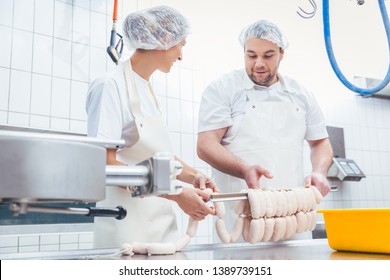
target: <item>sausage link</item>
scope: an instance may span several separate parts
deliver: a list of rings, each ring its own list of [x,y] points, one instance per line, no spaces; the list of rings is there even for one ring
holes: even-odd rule
[[[197,231],[198,221],[195,220],[190,217],[189,220],[186,233],[187,234],[191,237],[193,237],[196,233]]]
[[[188,234],[184,234],[180,239],[175,242],[176,251],[180,251],[186,246],[190,243],[191,239],[191,238]]]
[[[238,216],[234,223],[232,231],[230,234],[230,242],[233,243],[237,241],[240,237],[243,231],[244,223],[244,218],[240,216]]]
[[[274,218],[265,218],[265,229],[264,234],[262,240],[262,241],[266,242],[270,241],[274,230],[275,220]]]
[[[275,224],[271,240],[275,242],[280,240],[284,237],[286,230],[286,221],[284,217],[276,217],[275,220]]]
[[[171,242],[167,242],[165,243],[150,243],[147,248],[148,253],[152,255],[171,255],[175,253],[176,251],[176,247],[175,243]]]
[[[216,224],[216,230],[218,235],[220,239],[223,243],[230,243],[230,235],[226,228],[225,223],[223,219],[217,219]]]

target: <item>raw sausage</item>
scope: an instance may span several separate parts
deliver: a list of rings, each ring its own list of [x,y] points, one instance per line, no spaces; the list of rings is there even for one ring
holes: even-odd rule
[[[147,248],[147,252],[152,255],[171,255],[175,253],[176,251],[176,247],[175,243],[171,242],[167,242],[165,243],[150,243]]]
[[[120,251],[122,255],[131,255],[132,253],[132,245],[128,243],[125,243],[121,245]]]
[[[191,237],[192,237],[196,234],[198,223],[199,222],[195,220],[190,217],[189,220],[186,233],[187,234]]]
[[[304,231],[306,228],[307,224],[307,220],[306,216],[303,212],[299,211],[301,212],[296,213],[297,225],[297,229],[296,233],[300,233]]]
[[[276,210],[275,215],[276,217],[280,217],[282,216],[283,208],[284,208],[282,195],[281,191],[277,190],[276,189],[273,193],[275,198],[276,204]]]
[[[249,238],[249,243],[254,244],[261,241],[263,237],[264,233],[264,219],[260,218],[261,219],[252,219],[250,223]]]
[[[220,239],[223,243],[230,243],[230,235],[226,228],[225,223],[223,219],[217,219],[216,224],[216,230],[218,235]]]
[[[262,241],[267,242],[271,239],[272,235],[274,230],[275,220],[274,218],[266,218],[264,219],[265,223],[265,229],[264,234],[262,240]]]
[[[290,190],[285,190],[284,193],[284,195],[286,199],[287,207],[287,211],[286,216],[289,216],[295,213],[293,209],[293,204],[291,192]]]
[[[288,208],[289,206],[287,200],[286,192],[285,190],[281,190],[280,192],[280,196],[282,208],[281,215],[282,217],[286,216],[288,212]]]
[[[306,190],[305,188],[299,188],[299,191],[300,199],[302,202],[302,207],[301,211],[305,212],[308,211],[309,202],[308,202]]]
[[[300,188],[294,188],[293,190],[292,188],[292,193],[293,193],[296,199],[297,205],[296,213],[302,211],[304,206],[303,203],[302,199],[301,198]]]
[[[310,189],[314,192],[316,199],[317,204],[320,204],[323,198],[322,194],[320,192],[315,186],[310,186]]]
[[[266,212],[266,200],[265,195],[263,190],[258,190],[257,192],[259,199],[260,207],[260,211],[259,215],[260,217],[264,217]]]
[[[290,216],[291,215],[295,214],[298,210],[296,209],[298,209],[298,205],[297,198],[294,192],[292,191],[294,190],[289,190],[288,192],[289,200],[290,200],[292,205],[291,208],[292,208],[291,212]]]
[[[243,213],[246,201],[244,200],[240,200],[238,201],[234,201],[234,211],[236,214],[237,215],[241,215]]]
[[[184,247],[190,243],[191,239],[191,237],[187,234],[186,234],[181,238],[175,242],[176,251],[181,251]]]
[[[245,219],[244,217],[244,224],[242,233],[243,239],[247,242],[249,242],[250,236],[249,237],[250,231],[250,221],[251,219],[246,217]]]
[[[297,231],[297,225],[298,227],[296,215],[291,215],[290,218],[292,222],[293,226],[293,233],[294,235]]]
[[[264,195],[266,202],[266,207],[265,216],[271,218],[269,217],[274,217],[276,213],[276,205],[273,192],[271,191],[266,191],[265,190]]]
[[[138,242],[133,242],[132,244],[133,252],[136,254],[146,254],[148,253],[147,248],[149,244],[148,243]]]
[[[250,189],[248,193],[248,200],[250,205],[250,209],[252,217],[252,218],[257,219],[260,217],[261,211],[261,207],[260,200],[258,195],[258,191],[257,191]]]
[[[221,219],[223,219],[225,217],[226,211],[225,204],[222,202],[214,202],[215,212],[216,210],[216,215]]]
[[[317,204],[315,195],[313,191],[309,188],[308,191],[310,199],[310,210],[314,210],[315,209]]]
[[[275,242],[280,240],[284,237],[286,230],[286,222],[285,218],[281,217],[276,217],[275,219],[275,223],[273,233],[271,239],[271,240]]]
[[[233,226],[232,232],[230,234],[230,242],[233,243],[237,241],[240,237],[243,231],[244,223],[244,218],[240,216],[235,220],[235,222]]]
[[[284,236],[283,239],[286,240],[290,239],[293,234],[295,233],[294,228],[293,222],[291,218],[291,216],[287,216],[285,217],[286,223],[286,231]]]
[[[312,216],[310,212],[306,212],[304,213],[306,217],[306,226],[304,230],[305,231],[309,231],[311,227],[312,221]]]
[[[317,219],[317,215],[316,211],[311,211],[310,213],[312,216],[310,229],[308,230],[313,231],[316,227]]]

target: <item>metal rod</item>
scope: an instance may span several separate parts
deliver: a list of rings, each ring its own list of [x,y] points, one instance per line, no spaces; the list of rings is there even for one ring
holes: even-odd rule
[[[248,197],[247,193],[228,193],[224,194],[212,194],[210,197],[210,201],[213,202],[221,202],[230,201],[243,200],[247,200],[248,198]]]
[[[0,138],[10,138],[27,139],[32,140],[30,139],[45,140],[53,140],[71,142],[77,142],[99,146],[106,148],[115,149],[119,149],[125,147],[125,141],[121,139],[105,139],[82,136],[67,135],[46,133],[29,132],[25,132],[6,130],[0,130]]]
[[[70,214],[83,215],[85,216],[89,214],[89,209],[87,208],[74,208],[70,207],[66,208],[54,207],[48,207],[32,206],[28,206],[26,210],[26,212],[46,213],[55,214]]]
[[[146,177],[149,175],[149,171],[148,167],[144,166],[125,166],[111,165],[107,165],[106,168],[106,176],[137,176]]]
[[[126,218],[127,213],[126,209],[121,206],[114,208],[108,208],[90,207],[84,208],[62,207],[40,206],[31,206],[26,204],[22,205],[15,203],[11,205],[10,210],[15,214],[25,214],[28,212],[42,213],[55,214],[68,214],[88,216],[95,217],[114,217],[119,220]]]

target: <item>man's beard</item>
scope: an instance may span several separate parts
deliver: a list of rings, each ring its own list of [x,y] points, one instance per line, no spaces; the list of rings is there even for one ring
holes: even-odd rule
[[[263,82],[260,82],[256,81],[256,80],[253,74],[250,74],[249,77],[252,81],[254,83],[257,85],[262,86],[268,86],[270,82],[274,79],[275,75],[268,75]]]

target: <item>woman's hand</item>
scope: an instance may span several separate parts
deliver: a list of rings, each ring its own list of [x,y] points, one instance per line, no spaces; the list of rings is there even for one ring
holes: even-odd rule
[[[220,191],[216,184],[213,182],[211,178],[202,173],[198,171],[194,177],[192,184],[194,187],[199,189],[202,190],[209,188],[214,192],[219,193]]]
[[[180,162],[183,166],[183,170],[182,171],[177,177],[178,180],[191,184],[196,188],[199,189],[203,190],[207,188],[209,188],[214,192],[220,193],[219,189],[216,184],[212,181],[213,180],[201,172],[193,168],[177,157],[175,157],[176,160]]]
[[[205,201],[209,200],[210,195],[206,193],[199,189],[188,187],[184,187],[180,193],[176,195],[164,195],[165,198],[175,201],[182,210],[193,219],[197,221],[203,220],[206,216],[210,214],[215,215],[215,209],[209,207],[205,202]]]

